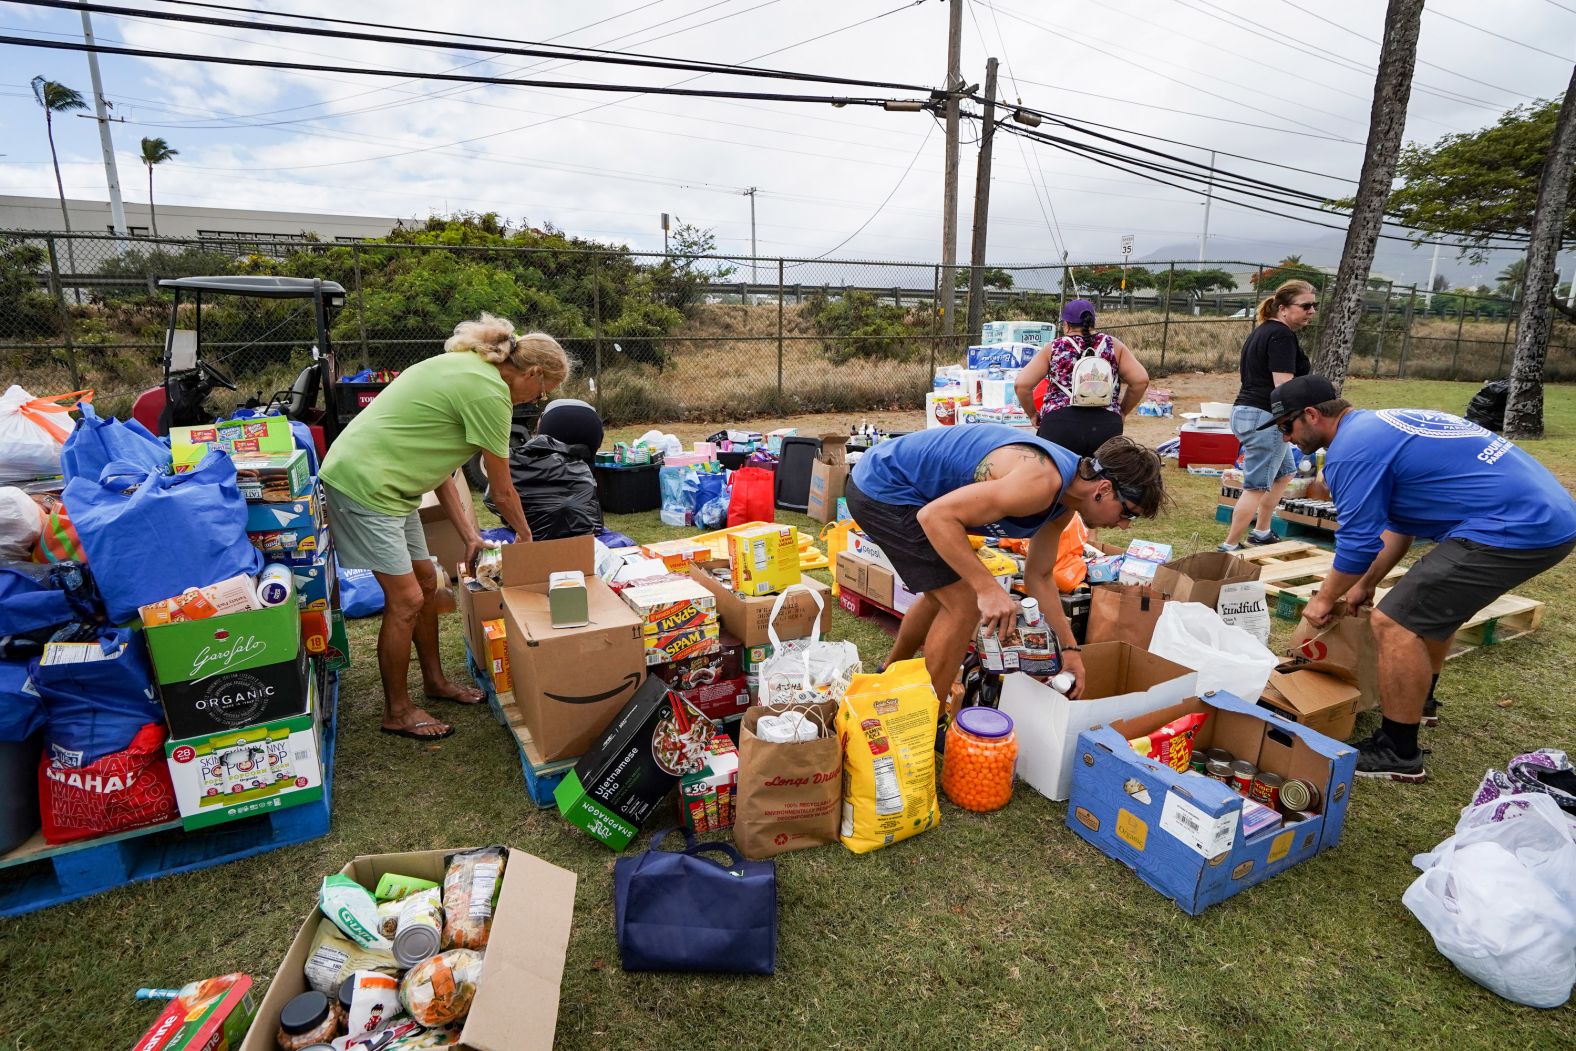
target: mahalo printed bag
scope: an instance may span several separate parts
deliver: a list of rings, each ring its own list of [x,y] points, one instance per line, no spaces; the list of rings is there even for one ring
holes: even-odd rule
[[[837,842],[841,788],[842,746],[835,733],[821,732],[815,739],[780,742],[764,739],[755,732],[762,716],[798,713],[804,720],[822,730],[834,729],[838,703],[833,699],[806,705],[791,705],[778,708],[756,705],[745,711],[740,728],[739,763],[734,840],[746,858],[765,859],[786,852]]]
[[[726,525],[730,528],[752,522],[773,522],[775,512],[775,473],[765,468],[746,465],[733,472]]]
[[[745,861],[731,844],[720,842],[697,843],[685,832],[686,848],[682,853],[660,850],[662,842],[675,828],[656,833],[647,852],[617,859],[614,867],[615,931],[625,971],[681,971],[774,974],[777,942],[777,902],[775,861]],[[727,865],[705,855],[714,851],[728,858]]]
[[[1093,587],[1086,639],[1089,644],[1112,641],[1127,642],[1140,649],[1147,650],[1167,600],[1159,593],[1144,585],[1104,584]]]
[[[51,845],[174,820],[179,816],[164,749],[167,732],[161,721],[143,725],[123,750],[107,755],[84,767],[65,767],[55,764],[47,753],[40,759],[38,778],[43,837]]]
[[[227,453],[219,449],[206,454],[193,470],[169,476],[122,460],[107,465],[97,479],[74,478],[63,493],[112,620],[119,623],[134,619],[143,605],[242,574],[254,575],[262,569],[263,557],[246,535],[247,507],[237,487],[235,467]],[[159,556],[151,559],[147,553],[156,547]]]

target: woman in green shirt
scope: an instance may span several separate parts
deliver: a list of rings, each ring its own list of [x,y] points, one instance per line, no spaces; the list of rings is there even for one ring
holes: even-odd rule
[[[473,563],[483,543],[465,508],[470,494],[452,478],[456,469],[479,451],[501,516],[523,542],[532,538],[510,475],[508,458],[512,405],[540,400],[567,378],[571,364],[557,341],[541,332],[516,337],[511,321],[483,313],[479,320],[461,322],[445,345],[446,353],[421,361],[407,369],[338,435],[321,468],[331,531],[340,566],[370,569],[385,593],[385,606],[378,642],[378,659],[385,697],[382,731],[419,740],[447,738],[454,729],[414,704],[406,684],[413,640],[427,697],[469,704],[482,700],[479,690],[455,684],[444,674],[439,653],[436,573],[429,558],[418,510],[423,495],[432,491],[467,546],[467,563]]]

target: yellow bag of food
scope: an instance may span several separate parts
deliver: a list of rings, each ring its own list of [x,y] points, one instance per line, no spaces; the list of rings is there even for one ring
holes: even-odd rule
[[[840,552],[848,548],[848,533],[857,526],[851,519],[827,523],[819,533],[819,538],[827,547],[827,555],[830,565],[835,567]],[[834,572],[831,593],[835,599],[840,593],[840,587]]]
[[[922,658],[893,663],[882,673],[855,675],[839,709],[837,724],[844,755],[842,816],[839,834],[844,846],[856,853],[864,853],[901,841],[939,824],[936,790],[935,743],[939,704]]]

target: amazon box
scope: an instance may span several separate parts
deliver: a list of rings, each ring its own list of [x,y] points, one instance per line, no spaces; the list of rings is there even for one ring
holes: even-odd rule
[[[506,622],[507,649],[517,709],[546,761],[581,756],[631,698],[646,674],[641,618],[594,573],[594,541],[588,536],[507,546],[503,565],[502,614]],[[586,576],[587,623],[578,627],[554,628],[548,591],[551,574],[577,570]],[[485,644],[472,653],[486,653]]]
[[[496,890],[496,901],[480,980],[456,1048],[460,1051],[550,1051],[554,1046],[563,971],[572,928],[577,877],[574,872],[548,863],[517,848],[508,848],[507,860]],[[280,1014],[287,1001],[308,990],[304,968],[320,923],[332,923],[312,906],[278,967],[239,1051],[275,1051]],[[442,883],[449,855],[476,847],[454,847],[447,849],[358,856],[339,871],[370,891],[382,877],[391,873]]]

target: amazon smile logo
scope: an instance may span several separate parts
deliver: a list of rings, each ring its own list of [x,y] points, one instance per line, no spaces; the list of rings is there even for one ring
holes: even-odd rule
[[[567,704],[594,704],[609,700],[628,690],[638,687],[641,681],[641,675],[637,673],[630,673],[613,688],[607,691],[594,695],[572,696],[543,691],[544,697]]]

